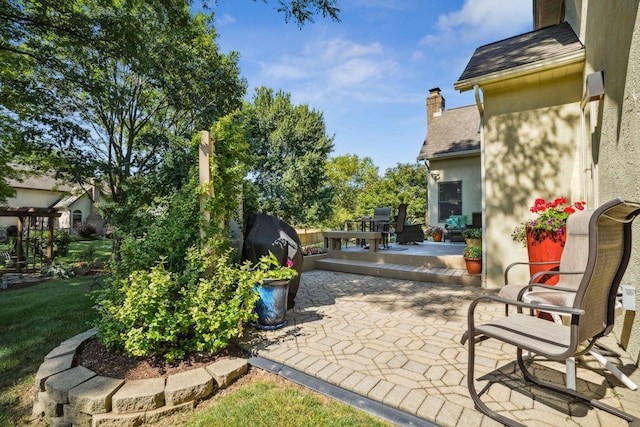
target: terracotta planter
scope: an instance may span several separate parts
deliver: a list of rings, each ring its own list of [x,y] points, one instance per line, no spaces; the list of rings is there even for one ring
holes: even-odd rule
[[[438,233],[440,234],[433,235],[432,238],[434,242],[441,242],[442,240],[442,233]]]
[[[537,239],[533,236],[531,230],[527,229],[527,245],[529,262],[542,262],[557,261],[557,263],[540,265],[530,265],[530,276],[542,271],[557,271],[559,268],[559,262],[564,248],[566,237],[566,233],[553,233],[543,232],[541,236]],[[558,284],[559,275],[547,276],[549,275],[542,275],[534,282],[552,285]]]
[[[481,274],[482,270],[482,258],[468,258],[464,257],[465,262],[467,271],[470,274]]]

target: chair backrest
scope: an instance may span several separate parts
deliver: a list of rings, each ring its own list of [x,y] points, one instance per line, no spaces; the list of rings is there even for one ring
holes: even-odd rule
[[[587,264],[589,251],[589,224],[594,211],[590,210],[588,211],[579,211],[569,216],[566,227],[566,236],[564,248],[560,259],[559,272],[584,272]],[[583,274],[560,274],[557,286],[566,288],[577,289],[582,281]]]
[[[390,207],[385,207],[381,208],[374,208],[374,214],[373,218],[374,228],[378,232],[379,228],[389,224],[390,223],[391,209]]]
[[[572,336],[575,344],[591,338],[602,336],[610,332],[614,322],[615,300],[618,287],[628,264],[631,250],[631,223],[640,212],[640,203],[631,202],[615,199],[604,204],[592,212],[589,218],[589,233],[588,256],[584,274],[575,296],[574,307],[584,309],[585,313],[580,320],[578,334]],[[586,215],[579,215],[579,219]]]
[[[404,226],[406,219],[406,214],[407,206],[409,206],[405,203],[401,203],[398,208],[398,213],[395,219],[396,224],[395,225],[395,229],[396,233],[402,233],[404,230]]]

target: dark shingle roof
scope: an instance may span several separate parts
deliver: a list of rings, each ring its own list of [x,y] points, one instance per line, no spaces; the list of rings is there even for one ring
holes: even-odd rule
[[[558,25],[548,27],[482,46],[477,48],[459,79],[461,81],[541,61],[550,59],[585,49],[582,44],[568,23],[563,23]]]
[[[429,125],[428,134],[419,153],[418,160],[430,159],[439,156],[454,155],[469,151],[480,150],[480,144],[479,122],[480,118],[477,106],[472,105],[443,111],[441,115],[433,117]]]

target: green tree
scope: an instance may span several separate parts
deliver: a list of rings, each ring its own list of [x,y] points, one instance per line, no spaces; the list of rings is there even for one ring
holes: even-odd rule
[[[92,33],[84,38],[84,26],[78,25],[80,35],[59,31],[41,34],[40,30],[25,34],[27,43],[15,43],[21,50],[19,64],[31,70],[11,77],[6,88],[10,99],[22,99],[27,102],[7,105],[13,109],[14,125],[27,159],[42,168],[50,168],[74,182],[82,182],[84,177],[99,177],[108,188],[112,203],[104,207],[107,219],[116,226],[130,227],[136,210],[151,202],[140,189],[149,187],[148,177],[162,172],[166,160],[189,159],[191,137],[199,130],[210,128],[216,119],[239,107],[247,84],[239,76],[236,54],[223,55],[218,50],[211,16],[190,13],[184,4],[168,2],[168,7],[156,8],[150,3],[132,1],[123,6],[121,1],[95,3],[85,2],[67,11],[76,15],[80,21],[93,24]],[[153,190],[156,197],[170,193],[181,180],[164,181],[165,186],[157,186],[161,181],[155,178]],[[40,48],[50,46],[48,57],[42,59]],[[25,90],[20,92],[18,82],[22,82]],[[43,111],[40,99],[47,108]],[[185,178],[184,170],[179,176]]]
[[[258,210],[276,216],[295,226],[310,226],[318,223],[328,216],[330,209],[329,202],[331,198],[330,189],[327,183],[325,168],[328,155],[333,148],[333,138],[327,135],[322,113],[311,109],[306,105],[293,106],[289,94],[279,91],[275,95],[271,89],[262,87],[257,89],[252,103],[244,106],[249,128],[251,152],[254,160],[251,171],[251,180],[258,193]]]
[[[238,76],[237,54],[222,55],[217,50],[211,17],[190,13],[190,0],[108,0],[97,2],[86,0],[0,0],[0,112],[3,118],[0,128],[0,148],[11,152],[10,156],[0,155],[0,167],[6,169],[15,152],[21,153],[21,160],[44,169],[53,169],[61,177],[81,183],[86,177],[98,177],[108,184],[115,206],[125,217],[130,214],[129,193],[148,184],[141,176],[156,172],[171,150],[187,151],[188,141],[195,131],[209,128],[217,118],[235,110],[247,86]],[[277,10],[300,25],[312,21],[315,14],[338,20],[337,0],[279,0]],[[0,178],[0,201],[7,192],[4,173]]]
[[[329,184],[332,190],[333,198],[331,204],[333,208],[330,216],[324,224],[328,228],[336,229],[341,227],[345,220],[357,218],[371,214],[361,206],[361,195],[365,188],[372,185],[379,180],[378,170],[370,157],[360,158],[356,155],[348,154],[331,158],[327,163],[326,172]]]
[[[397,208],[400,203],[407,203],[407,220],[411,222],[424,222],[427,203],[427,182],[428,172],[424,165],[417,164],[398,164],[394,167],[387,170],[382,178],[366,186],[361,195],[360,204],[367,213],[372,214],[374,208],[387,206],[392,208],[392,214],[397,213]]]

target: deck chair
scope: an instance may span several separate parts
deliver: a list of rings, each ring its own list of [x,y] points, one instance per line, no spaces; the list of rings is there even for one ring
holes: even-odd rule
[[[499,296],[517,301],[522,301],[525,294],[534,290],[539,293],[541,291],[551,291],[551,294],[544,294],[552,297],[556,294],[559,301],[571,301],[580,284],[583,277],[588,260],[589,238],[589,221],[594,211],[581,211],[570,216],[567,221],[565,246],[560,261],[558,270],[541,271],[531,276],[527,285],[513,284],[508,276],[514,267],[532,265],[557,264],[557,262],[538,262],[534,263],[526,262],[518,262],[510,264],[505,270],[504,279],[505,286],[500,290]],[[631,390],[635,390],[639,387],[617,368],[606,360],[598,350],[592,349],[589,353],[594,357]],[[576,370],[573,358],[566,361],[566,383],[569,388],[576,389]],[[558,276],[559,280],[556,285],[535,284],[540,276],[545,277]],[[546,312],[541,312],[540,317],[558,322],[562,321],[561,316]],[[614,327],[615,309],[613,313],[609,313],[608,318],[610,327]],[[538,297],[536,302],[548,302],[553,304],[554,301],[546,301],[544,297]],[[571,295],[561,295],[559,291],[569,292]],[[505,307],[506,314],[508,314],[509,306],[508,303]],[[605,349],[609,353],[618,356],[615,352]],[[629,260],[620,259],[621,263]]]
[[[628,202],[616,198],[593,211],[586,211],[572,215],[570,222],[587,222],[588,238],[587,261],[578,286],[574,289],[559,289],[555,286],[545,286],[541,284],[530,284],[531,289],[542,287],[548,291],[556,290],[559,294],[570,295],[565,301],[571,301],[570,305],[556,305],[527,302],[491,295],[480,297],[471,303],[468,313],[468,331],[463,335],[462,343],[469,339],[467,383],[470,395],[477,409],[495,420],[512,427],[523,425],[492,410],[482,402],[476,389],[474,376],[475,358],[475,344],[491,338],[516,346],[516,360],[525,380],[539,386],[577,398],[592,406],[613,414],[627,421],[632,425],[640,425],[640,419],[613,407],[581,394],[574,390],[540,380],[529,373],[523,357],[523,351],[530,352],[549,360],[562,361],[587,353],[595,345],[597,340],[611,331],[613,324],[617,289],[628,264],[631,250],[631,223],[640,212],[640,203]],[[491,302],[506,304],[517,307],[518,311],[476,326],[474,313],[478,304]],[[523,308],[554,312],[570,318],[569,324],[548,321],[522,312]],[[581,224],[574,224],[580,230]]]
[[[402,244],[422,242],[424,241],[424,232],[421,224],[410,224],[406,223],[406,216],[407,204],[403,203],[398,206],[398,214],[395,218],[395,225],[396,243]]]
[[[390,229],[391,207],[383,207],[381,208],[375,208],[374,211],[372,226],[373,227],[372,231],[382,232],[382,242],[384,248],[388,248]]]

